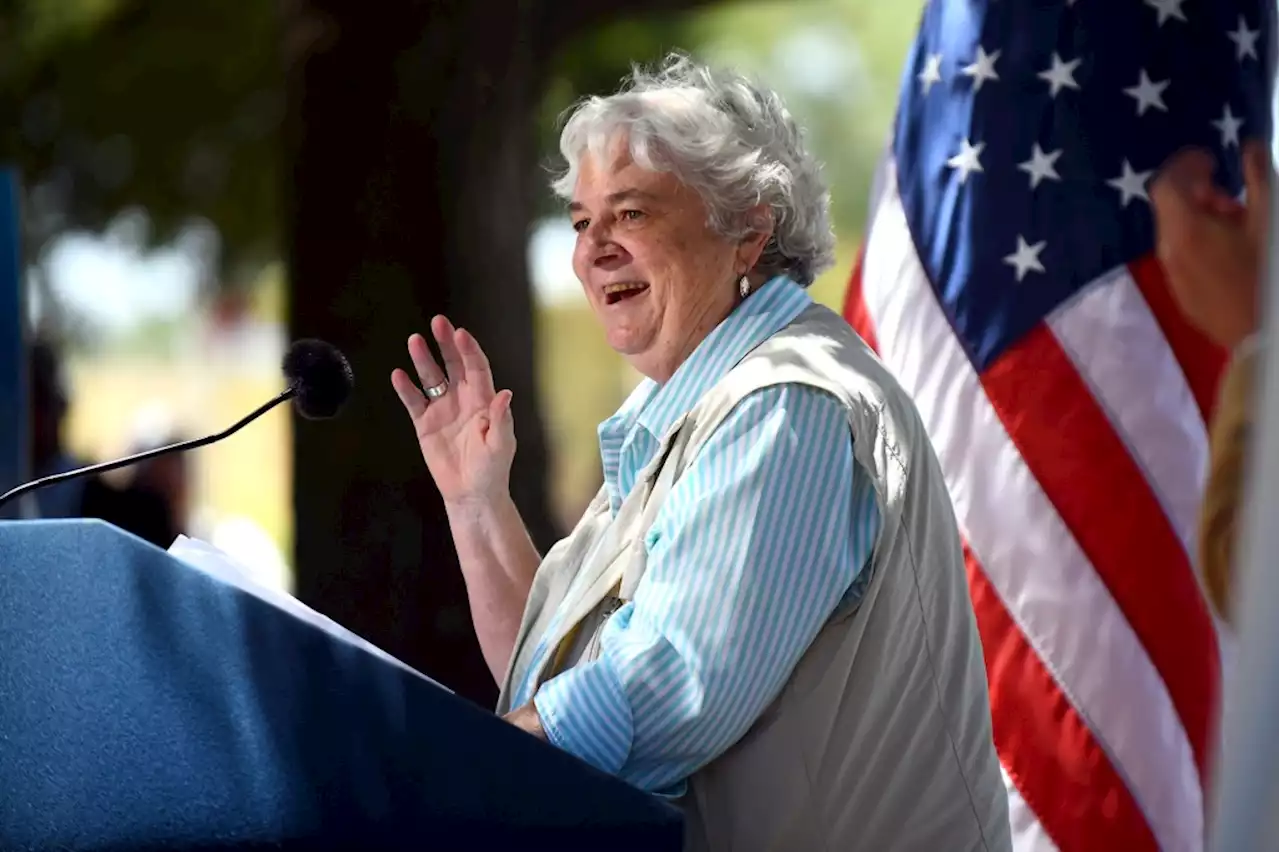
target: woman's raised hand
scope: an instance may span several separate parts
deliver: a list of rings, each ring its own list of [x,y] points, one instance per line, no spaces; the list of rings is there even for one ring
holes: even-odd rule
[[[444,388],[444,393],[431,399],[403,369],[393,370],[391,382],[410,417],[427,467],[447,504],[462,504],[487,501],[508,494],[509,474],[516,447],[509,390],[495,392],[489,361],[472,334],[462,329],[455,329],[445,316],[435,316],[430,325],[445,364],[443,371],[433,358],[423,337],[416,333],[408,339],[408,351],[422,389]]]

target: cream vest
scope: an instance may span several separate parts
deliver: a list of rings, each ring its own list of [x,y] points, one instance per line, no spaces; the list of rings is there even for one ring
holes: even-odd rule
[[[960,852],[1011,849],[1007,802],[993,742],[984,663],[968,592],[958,530],[940,467],[913,404],[868,348],[839,316],[815,304],[744,358],[674,425],[614,519],[602,489],[572,533],[549,552],[535,578],[499,701],[499,712],[508,712],[511,692],[528,671],[537,645],[563,604],[569,617],[556,620],[550,648],[581,623],[557,667],[549,653],[534,676],[538,685],[573,664],[595,658],[603,619],[633,594],[645,571],[644,538],[673,482],[738,401],[756,389],[783,383],[806,384],[828,392],[847,408],[856,461],[873,479],[882,520],[864,596],[852,611],[836,611],[800,661],[780,695],[737,743],[691,777],[682,804],[686,817],[686,848],[692,852],[843,852]]]

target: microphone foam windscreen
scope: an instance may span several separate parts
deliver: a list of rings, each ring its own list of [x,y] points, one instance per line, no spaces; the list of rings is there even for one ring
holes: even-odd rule
[[[310,419],[323,419],[335,416],[347,400],[354,386],[354,376],[349,362],[337,348],[324,341],[304,338],[293,343],[284,357],[283,371],[290,386],[296,388],[295,405],[301,416]]]

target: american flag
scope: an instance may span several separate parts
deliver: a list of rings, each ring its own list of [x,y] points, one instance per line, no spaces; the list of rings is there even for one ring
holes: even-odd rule
[[[1194,850],[1203,848],[1221,664],[1218,629],[1193,572],[1194,539],[1207,455],[1207,425],[1225,356],[1181,320],[1153,255],[1154,226],[1145,184],[1166,158],[1184,145],[1200,145],[1218,154],[1222,184],[1240,190],[1239,146],[1250,135],[1270,140],[1274,4],[1218,0],[935,0],[929,3],[905,69],[892,143],[873,192],[867,238],[848,291],[845,314],[915,398],[941,460],[965,539],[971,593],[985,649],[997,749],[1004,769],[1017,850]]]

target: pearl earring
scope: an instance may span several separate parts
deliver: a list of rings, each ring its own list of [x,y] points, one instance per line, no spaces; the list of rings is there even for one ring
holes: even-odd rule
[[[750,282],[747,276],[743,275],[740,280],[738,287],[741,298],[745,299],[751,294],[751,287]]]

